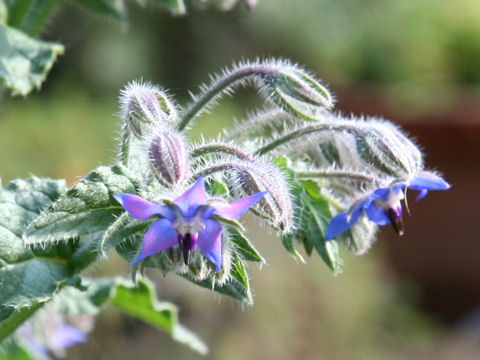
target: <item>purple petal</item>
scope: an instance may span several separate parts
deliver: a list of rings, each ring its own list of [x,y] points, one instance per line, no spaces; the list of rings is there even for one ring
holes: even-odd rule
[[[180,207],[181,210],[186,214],[192,206],[205,205],[207,201],[203,175],[197,179],[197,180],[193,186],[176,199],[173,203]]]
[[[222,227],[220,223],[216,220],[211,219],[207,219],[205,222],[206,228],[199,231],[198,246],[205,257],[213,263],[216,267],[216,272],[220,271],[222,264],[222,242],[221,244]]]
[[[249,208],[257,203],[268,191],[260,192],[255,194],[242,198],[230,204],[226,205],[215,205],[214,207],[216,210],[214,214],[219,216],[228,220],[234,220],[242,216]]]
[[[178,244],[177,236],[177,232],[174,230],[170,221],[166,219],[159,219],[153,223],[146,233],[142,244],[142,248],[140,254],[129,264],[134,264],[145,258],[154,254],[160,252],[173,246]]]
[[[139,196],[132,194],[124,193],[122,194],[116,194],[113,196],[125,209],[131,216],[139,220],[146,220],[156,215],[161,215],[170,219],[171,215],[171,210],[166,206],[154,203],[144,199]]]
[[[87,335],[76,327],[69,325],[63,325],[58,327],[55,332],[53,336],[52,344],[54,348],[59,349],[65,349],[72,346],[80,343],[84,343],[87,339]]]
[[[424,171],[418,171],[415,175],[411,181],[409,182],[408,187],[415,190],[446,190],[450,188],[450,184],[449,184],[442,178],[430,172]]]

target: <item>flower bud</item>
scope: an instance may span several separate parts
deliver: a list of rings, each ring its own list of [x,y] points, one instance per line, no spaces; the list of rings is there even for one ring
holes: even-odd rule
[[[329,114],[324,117],[324,123],[307,126],[293,132],[308,134],[306,137],[299,136],[289,144],[286,153],[294,160],[308,158],[318,169],[333,166],[338,169],[343,169],[367,171],[380,176],[392,176],[402,179],[408,179],[412,175],[423,168],[422,154],[418,147],[402,133],[400,129],[391,123],[377,118],[346,118],[337,114]]]
[[[125,88],[121,90],[120,99],[121,108],[120,113],[121,118],[125,121],[126,125],[135,136],[139,138],[145,133],[145,128],[149,126],[158,126],[165,122],[174,123],[177,117],[177,112],[175,106],[165,93],[159,88],[148,83],[131,82]]]
[[[164,186],[170,188],[178,185],[182,185],[188,178],[190,165],[188,153],[184,138],[182,134],[172,129],[161,128],[157,132],[152,138],[148,152],[150,160],[150,168],[160,183]]]
[[[270,71],[262,74],[262,79],[271,100],[282,109],[298,117],[308,120],[319,120],[321,114],[332,107],[334,102],[328,90],[304,70],[289,64],[278,66],[277,71]]]
[[[271,220],[273,225],[279,227],[285,233],[289,232],[293,224],[293,205],[287,183],[281,172],[276,167],[258,160],[250,162],[250,166],[236,169],[235,174],[237,185],[238,183],[237,191],[248,195],[265,191],[269,191],[259,202],[261,209],[261,215]]]

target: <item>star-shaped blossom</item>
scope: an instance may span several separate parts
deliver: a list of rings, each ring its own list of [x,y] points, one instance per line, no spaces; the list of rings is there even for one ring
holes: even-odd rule
[[[421,199],[426,196],[429,190],[446,190],[451,187],[444,179],[430,172],[424,171],[418,171],[408,182],[396,183],[389,187],[377,189],[360,201],[355,203],[348,211],[343,212],[332,218],[327,229],[326,236],[326,240],[331,239],[343,233],[352,227],[364,213],[369,220],[381,225],[386,225],[391,224],[395,230],[400,235],[404,234],[402,217],[403,211],[401,200],[405,198],[405,193],[407,188],[419,191],[417,200]]]
[[[130,264],[134,264],[143,259],[177,245],[181,246],[185,264],[188,265],[191,253],[197,245],[202,254],[215,265],[217,273],[222,268],[222,226],[219,220],[234,220],[242,216],[248,209],[259,201],[267,192],[260,192],[240,199],[230,204],[220,203],[208,204],[203,177],[199,177],[193,186],[172,202],[166,202],[162,204],[151,202],[133,194],[117,194],[113,196],[121,204],[132,217],[144,221],[154,217],[158,217],[145,234],[140,254]]]

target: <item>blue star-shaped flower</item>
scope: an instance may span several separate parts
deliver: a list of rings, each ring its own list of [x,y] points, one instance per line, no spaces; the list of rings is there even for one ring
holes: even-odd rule
[[[133,194],[117,194],[113,196],[121,204],[132,217],[141,220],[147,220],[155,216],[159,217],[146,232],[140,253],[130,264],[134,264],[147,257],[177,245],[181,246],[185,264],[188,265],[191,252],[198,246],[203,255],[215,265],[217,273],[222,268],[222,226],[217,219],[234,220],[241,216],[264,196],[266,192],[260,192],[240,199],[230,204],[208,204],[203,177],[200,177],[193,186],[174,201],[161,204],[151,202]]]
[[[403,211],[401,201],[405,196],[405,192],[407,188],[419,191],[417,200],[426,196],[429,190],[445,190],[450,188],[450,185],[442,178],[430,172],[422,171],[418,171],[409,182],[397,183],[389,187],[378,189],[372,192],[369,196],[354,204],[349,211],[343,212],[332,218],[327,229],[326,236],[326,240],[331,239],[341,234],[351,228],[359,219],[362,214],[366,214],[368,219],[380,225],[384,225],[391,224],[395,230],[399,235],[403,235],[403,226],[402,215]]]

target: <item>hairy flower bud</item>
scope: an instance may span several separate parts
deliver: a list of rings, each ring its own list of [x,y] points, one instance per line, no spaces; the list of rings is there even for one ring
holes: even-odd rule
[[[250,162],[249,166],[237,168],[234,175],[237,185],[237,191],[246,194],[251,194],[264,191],[269,191],[260,202],[261,214],[272,221],[274,226],[279,226],[283,233],[287,233],[291,230],[293,223],[293,205],[287,183],[282,173],[276,167],[258,160]]]
[[[121,118],[125,121],[127,126],[135,136],[140,137],[145,134],[145,128],[149,126],[157,126],[163,123],[174,123],[177,117],[177,112],[175,106],[166,94],[159,88],[148,83],[142,83],[133,81],[121,90],[120,97],[121,108],[120,113]]]
[[[151,169],[160,183],[166,187],[170,188],[176,186],[181,185],[188,179],[190,165],[189,156],[184,138],[182,134],[172,129],[162,128],[156,130],[157,132],[152,139],[148,151]]]
[[[333,106],[333,100],[328,90],[304,70],[288,63],[274,68],[274,71],[265,72],[262,76],[263,82],[267,89],[269,97],[274,103],[286,111],[305,120],[319,120],[321,114]]]
[[[338,169],[360,170],[383,176],[392,176],[402,179],[407,179],[417,171],[423,169],[422,153],[416,145],[404,135],[398,127],[387,121],[377,118],[345,118],[340,115],[325,115],[324,123],[306,126],[294,130],[282,137],[292,139],[287,145],[287,149],[280,149],[279,154],[287,154],[293,159],[303,159],[308,158],[318,169],[333,166]]]

